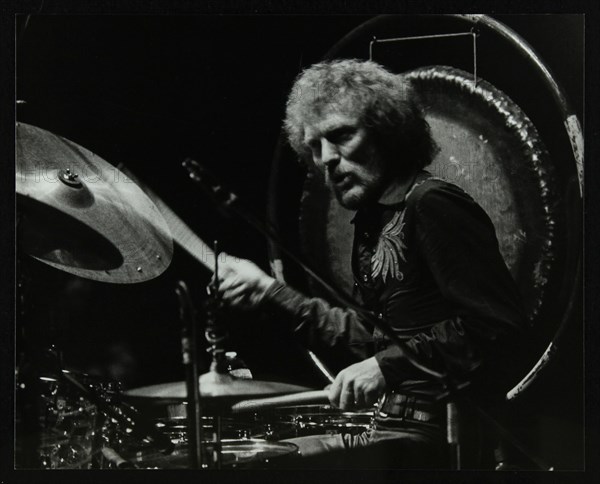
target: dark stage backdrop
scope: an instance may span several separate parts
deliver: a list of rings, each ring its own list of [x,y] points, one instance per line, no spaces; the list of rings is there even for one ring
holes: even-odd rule
[[[26,24],[24,16],[17,19],[17,98],[27,102],[18,106],[17,119],[59,134],[94,152],[115,166],[122,163],[162,198],[207,242],[217,238],[223,250],[255,261],[267,269],[266,241],[238,221],[222,219],[197,191],[180,165],[188,155],[204,163],[251,208],[261,215],[265,213],[269,168],[281,125],[287,91],[300,69],[319,60],[336,41],[369,18],[356,16],[105,16],[32,16]],[[199,309],[211,274],[177,247],[171,267],[157,279],[136,285],[112,285],[79,279],[24,257],[22,270],[28,275],[27,318],[17,321],[18,350],[53,342],[61,348],[68,368],[119,379],[128,387],[183,379],[175,282],[181,278],[189,284]],[[229,348],[238,352],[258,378],[271,378],[321,386],[321,380],[291,340],[284,321],[269,321],[259,314],[231,314]],[[536,437],[545,452],[568,467],[581,466],[581,330],[579,324],[571,331],[569,353],[560,360],[564,371],[552,373],[552,379],[566,383],[567,393],[554,405],[549,383],[536,389],[544,398],[546,416],[540,417]],[[582,17],[531,16],[497,16],[531,43],[562,83],[581,119],[583,102],[582,55]],[[567,455],[561,454],[555,437],[567,433],[573,445]],[[532,407],[541,404],[532,397]]]

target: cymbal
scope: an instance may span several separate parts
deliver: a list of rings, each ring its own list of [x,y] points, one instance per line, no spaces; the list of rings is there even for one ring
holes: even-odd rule
[[[270,395],[271,396],[298,393],[312,390],[311,388],[290,384],[278,382],[231,378],[226,382],[208,381],[202,375],[200,379],[200,398],[237,400]],[[165,403],[169,401],[181,402],[187,398],[187,388],[185,382],[173,382],[148,386],[129,390],[124,392],[124,396],[139,399],[154,400],[158,403]]]
[[[137,283],[155,278],[169,266],[173,253],[173,242],[168,226],[154,203],[130,178],[101,158],[73,142],[42,129],[23,123],[17,123],[17,149],[16,187],[19,211],[19,243],[25,252],[40,261],[61,270],[84,278],[111,283]]]

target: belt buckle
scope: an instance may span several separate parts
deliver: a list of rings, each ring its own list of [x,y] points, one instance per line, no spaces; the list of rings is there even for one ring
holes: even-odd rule
[[[385,418],[391,415],[394,418],[403,421],[407,418],[408,402],[410,397],[404,394],[391,392],[392,393],[384,393],[379,404],[379,415]]]
[[[388,392],[384,394],[380,399],[378,405],[378,416],[385,418],[390,417],[400,423],[408,421],[414,421],[424,423],[429,422],[432,418],[428,411],[417,407],[419,400],[416,396],[411,396],[401,393]]]
[[[403,401],[403,405],[400,418],[404,421],[411,418],[414,412],[414,408],[416,400],[415,397],[410,397],[412,396],[405,395],[405,399]]]

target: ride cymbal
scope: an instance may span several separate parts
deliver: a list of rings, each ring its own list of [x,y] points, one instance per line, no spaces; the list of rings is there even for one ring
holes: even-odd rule
[[[137,283],[155,278],[169,266],[173,253],[173,244],[169,229],[161,214],[150,198],[125,174],[88,150],[66,139],[42,129],[23,123],[17,123],[17,143],[16,189],[18,196],[20,245],[26,253],[46,264],[84,278],[111,283]]]

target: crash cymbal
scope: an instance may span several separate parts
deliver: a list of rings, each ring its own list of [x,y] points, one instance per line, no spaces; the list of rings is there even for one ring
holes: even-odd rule
[[[240,400],[252,397],[271,396],[303,392],[312,390],[311,388],[290,384],[278,382],[231,378],[228,382],[210,382],[201,377],[200,384],[200,392],[201,398],[215,399]],[[124,392],[125,396],[139,399],[154,400],[158,403],[163,403],[171,401],[180,401],[187,398],[186,382],[173,382],[148,386],[130,390]]]
[[[116,283],[137,283],[157,277],[169,266],[173,252],[173,244],[168,226],[154,203],[134,182],[115,167],[81,146],[47,131],[24,123],[17,123],[17,144],[16,190],[18,195],[19,221],[19,245],[26,253],[51,266],[87,279]]]

